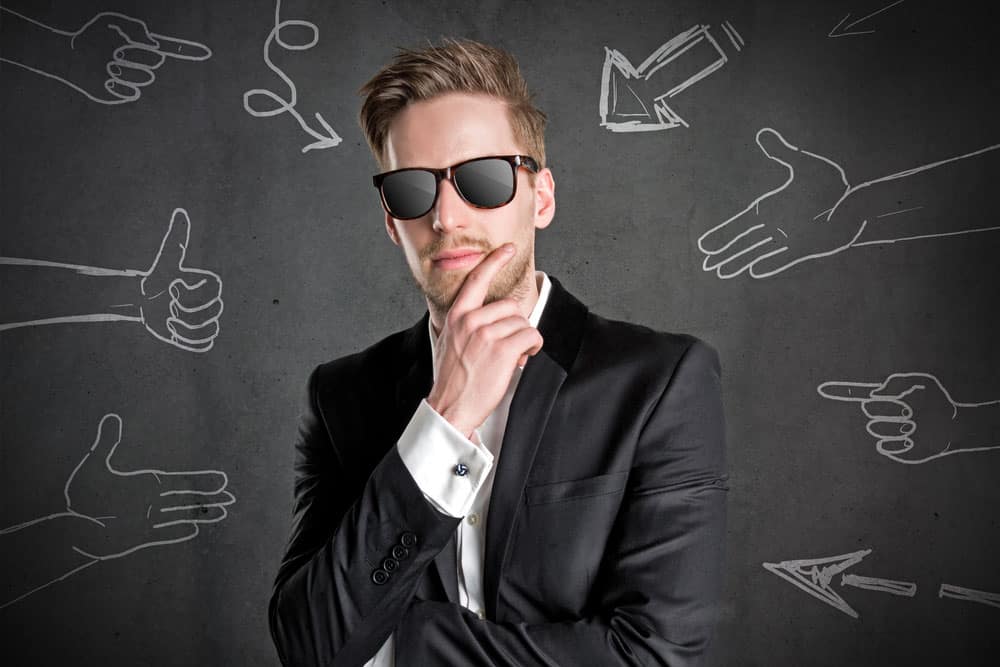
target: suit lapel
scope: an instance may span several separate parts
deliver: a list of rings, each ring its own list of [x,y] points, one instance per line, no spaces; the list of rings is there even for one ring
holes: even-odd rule
[[[413,326],[405,332],[398,361],[400,365],[409,364],[398,383],[396,393],[398,427],[398,432],[401,434],[422,399],[428,395],[432,387],[433,379],[432,361],[428,329],[429,313],[425,311],[423,317]]]
[[[586,307],[566,291],[556,279],[550,276],[552,287],[538,326],[544,341],[542,350],[527,362],[512,399],[500,453],[496,466],[486,525],[484,576],[484,589],[487,618],[498,620],[499,583],[510,546],[510,539],[519,516],[523,491],[540,441],[557,395],[572,365],[580,344],[587,311]]]

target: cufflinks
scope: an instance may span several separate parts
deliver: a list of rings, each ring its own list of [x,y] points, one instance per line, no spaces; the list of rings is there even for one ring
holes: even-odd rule
[[[466,476],[469,470],[468,466],[460,462],[454,467],[453,471],[455,475],[460,476]]]

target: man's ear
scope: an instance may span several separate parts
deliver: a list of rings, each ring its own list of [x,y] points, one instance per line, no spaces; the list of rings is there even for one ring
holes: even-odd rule
[[[393,218],[387,213],[384,213],[385,224],[386,230],[389,236],[395,245],[399,246],[400,242],[397,231],[395,227]]]
[[[555,213],[555,198],[554,193],[555,185],[550,168],[546,168],[535,174],[534,195],[535,206],[534,225],[535,229],[543,229],[551,223]]]

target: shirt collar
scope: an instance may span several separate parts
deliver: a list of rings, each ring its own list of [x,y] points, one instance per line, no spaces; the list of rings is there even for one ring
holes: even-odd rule
[[[538,298],[528,319],[531,326],[537,328],[539,322],[544,308],[547,302],[549,294],[551,290],[551,281],[545,272],[535,270],[536,285],[540,282]],[[429,331],[434,379],[436,379],[436,354],[435,350],[437,341],[437,336],[429,317],[428,319],[428,329]]]

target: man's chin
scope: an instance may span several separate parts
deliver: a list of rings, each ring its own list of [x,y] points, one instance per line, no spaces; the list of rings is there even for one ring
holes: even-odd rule
[[[467,276],[475,267],[471,267],[466,269],[454,270],[435,274],[425,278],[421,290],[428,301],[441,312],[449,311],[462,287]],[[518,257],[511,261],[523,266],[510,266],[502,268],[491,284],[484,300],[483,305],[511,296],[521,283],[528,268],[527,260],[518,261]],[[512,273],[520,274],[516,279]],[[515,269],[513,272],[508,269]]]
[[[467,272],[460,275],[450,275],[433,279],[428,283],[422,286],[422,291],[424,295],[435,307],[443,312],[448,311],[451,307],[460,290]]]

